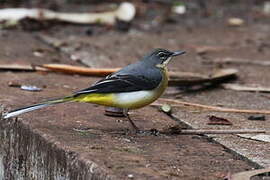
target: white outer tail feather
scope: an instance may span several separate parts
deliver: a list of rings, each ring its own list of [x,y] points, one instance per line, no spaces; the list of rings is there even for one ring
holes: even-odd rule
[[[17,116],[21,114],[29,112],[35,110],[45,107],[49,106],[50,105],[52,104],[38,104],[36,105],[35,105],[28,107],[13,111],[9,112],[5,114],[4,113],[3,119],[6,119]]]
[[[26,107],[18,109],[16,109],[7,113],[3,114],[3,119],[6,119],[17,116],[21,114],[36,110],[42,108],[52,105],[66,102],[72,101],[74,100],[73,96],[65,96],[67,97],[55,99],[47,101],[42,103],[36,104]]]

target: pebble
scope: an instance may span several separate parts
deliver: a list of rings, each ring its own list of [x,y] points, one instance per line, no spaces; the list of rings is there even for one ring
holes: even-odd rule
[[[128,178],[133,179],[134,177],[134,175],[132,174],[128,174]]]
[[[242,26],[244,24],[244,20],[240,18],[229,18],[228,21],[228,25],[231,26]]]

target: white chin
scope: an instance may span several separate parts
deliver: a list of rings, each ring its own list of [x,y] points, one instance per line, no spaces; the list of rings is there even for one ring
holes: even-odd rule
[[[170,56],[166,61],[163,62],[165,63],[163,63],[165,66],[170,62],[171,58]]]

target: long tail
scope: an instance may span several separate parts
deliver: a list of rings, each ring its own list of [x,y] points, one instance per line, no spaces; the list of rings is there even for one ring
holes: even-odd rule
[[[56,99],[50,100],[42,103],[36,104],[22,108],[16,109],[4,114],[2,118],[6,119],[9,118],[17,116],[21,114],[36,110],[41,108],[56,104],[62,103],[74,100],[74,97],[72,96],[67,96],[67,97]]]

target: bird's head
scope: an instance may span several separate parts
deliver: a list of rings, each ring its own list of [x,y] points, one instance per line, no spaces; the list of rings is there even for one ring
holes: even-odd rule
[[[172,57],[180,55],[185,54],[185,51],[171,51],[164,49],[155,49],[149,56],[149,58],[151,62],[152,63],[156,66],[162,68],[166,67],[169,62],[170,61]]]

